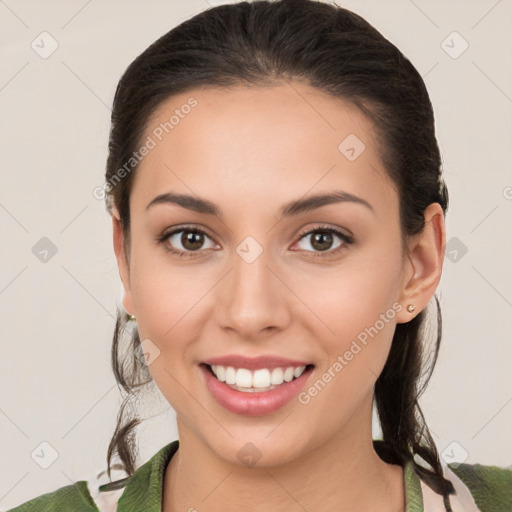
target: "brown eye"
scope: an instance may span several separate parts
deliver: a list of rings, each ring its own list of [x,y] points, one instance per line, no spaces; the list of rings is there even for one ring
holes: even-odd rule
[[[183,228],[182,228],[166,233],[159,238],[159,242],[163,244],[168,251],[179,254],[181,256],[195,256],[191,253],[200,253],[201,249],[214,248],[215,245],[209,236],[202,231],[196,228]],[[211,244],[208,246],[208,241]]]
[[[320,251],[324,251],[330,249],[333,243],[334,236],[330,233],[324,232],[318,232],[312,235],[311,244],[316,250]]]
[[[200,249],[204,242],[204,237],[202,233],[189,231],[183,231],[181,236],[180,241],[183,247],[187,250],[194,251]]]
[[[316,256],[322,256],[324,252],[326,256],[334,254],[345,247],[353,243],[353,239],[348,235],[334,228],[328,227],[319,227],[302,235],[299,241],[299,244],[303,243],[302,249],[312,253]],[[313,250],[308,250],[304,245],[308,239],[309,243]]]

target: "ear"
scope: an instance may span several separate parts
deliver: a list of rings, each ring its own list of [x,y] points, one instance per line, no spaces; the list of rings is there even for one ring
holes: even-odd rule
[[[431,203],[424,212],[425,224],[422,232],[411,237],[408,243],[408,250],[404,272],[404,281],[399,301],[403,307],[397,315],[397,323],[404,323],[409,321],[426,307],[436,290],[441,277],[445,248],[446,231],[443,211],[439,203]],[[412,312],[407,311],[407,307],[410,303],[416,307]]]
[[[118,266],[120,276],[124,291],[122,301],[123,308],[130,314],[136,316],[130,281],[129,255],[127,253],[128,248],[126,246],[122,223],[118,210],[113,206],[112,211],[113,244]]]

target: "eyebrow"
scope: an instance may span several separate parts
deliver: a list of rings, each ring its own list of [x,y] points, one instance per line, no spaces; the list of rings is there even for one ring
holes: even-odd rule
[[[363,199],[350,193],[342,191],[332,191],[332,192],[313,195],[307,198],[292,201],[282,207],[280,211],[280,218],[285,218],[316,209],[330,204],[347,202],[362,205],[374,213],[374,209],[370,203]],[[210,201],[189,195],[172,193],[165,193],[157,196],[146,206],[146,210],[155,205],[160,204],[174,204],[198,213],[218,216],[222,217],[221,211],[215,204]]]

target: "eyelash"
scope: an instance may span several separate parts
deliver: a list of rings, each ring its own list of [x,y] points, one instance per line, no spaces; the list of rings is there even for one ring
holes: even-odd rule
[[[350,245],[354,243],[353,238],[339,230],[328,226],[321,225],[303,233],[299,237],[299,241],[308,236],[318,232],[334,234],[340,238],[344,243],[334,250],[328,251],[305,251],[313,253],[313,257],[327,257],[336,254]],[[210,238],[207,233],[193,226],[182,226],[182,227],[174,229],[168,232],[165,232],[157,238],[157,242],[163,245],[165,250],[178,256],[187,258],[195,256],[202,251],[183,251],[175,249],[167,243],[168,239],[172,236],[181,232],[187,232],[206,235],[205,236]]]

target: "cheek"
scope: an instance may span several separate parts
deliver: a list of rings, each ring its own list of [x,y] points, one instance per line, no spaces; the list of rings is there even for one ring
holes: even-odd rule
[[[332,314],[331,324],[336,334],[328,339],[325,337],[321,340],[324,356],[310,385],[299,398],[300,404],[309,409],[308,418],[324,417],[324,431],[334,431],[342,424],[357,416],[357,411],[361,411],[361,405],[372,395],[374,385],[386,362],[389,353],[396,324],[396,313],[402,306],[394,307],[384,300],[380,303],[372,300],[372,303],[349,302],[347,308],[339,307]]]
[[[319,382],[312,391],[314,398],[308,393],[303,399],[315,402],[319,408],[329,407],[330,399],[341,405],[338,413],[342,415],[356,407],[360,400],[370,392],[387,359],[396,325],[396,315],[403,307],[397,302],[402,262],[398,244],[381,239],[352,254],[337,268],[333,267],[328,271],[304,273],[297,281],[298,293],[308,298],[308,306],[314,312],[304,324],[314,333],[323,356],[318,376]]]
[[[188,382],[189,363],[193,360],[192,352],[194,345],[189,342],[199,338],[204,320],[197,317],[201,310],[200,301],[211,286],[199,279],[198,272],[189,267],[172,265],[160,256],[155,257],[154,253],[144,255],[143,251],[133,257],[131,287],[137,310],[137,326],[142,343],[150,342],[148,346],[158,355],[149,366],[149,371],[159,389],[176,410],[186,410],[188,394],[184,393],[180,383]]]
[[[155,350],[159,357],[148,367],[157,385],[170,400],[175,399],[174,394],[179,393],[174,376],[180,383],[185,378],[185,367],[190,366],[184,362],[193,362],[192,352],[195,344],[189,342],[201,337],[201,327],[204,323],[204,319],[197,316],[201,314],[201,299],[211,287],[204,279],[199,279],[199,273],[191,266],[187,267],[160,262],[161,257],[147,255],[145,260],[141,250],[141,255],[136,255],[133,259],[131,287],[137,312],[137,326],[141,341],[150,340],[150,347],[156,346]]]
[[[399,246],[396,242],[386,242],[383,237],[366,244],[362,248],[346,254],[346,258],[329,268],[307,265],[299,269],[294,278],[293,288],[297,295],[302,298],[313,314],[307,317],[315,320],[317,325],[323,326],[324,338],[329,344],[329,351],[344,349],[348,343],[359,337],[363,343],[368,329],[377,336],[387,339],[392,337],[397,311],[402,307],[396,302],[399,295],[402,261]],[[379,332],[375,334],[375,325]]]

